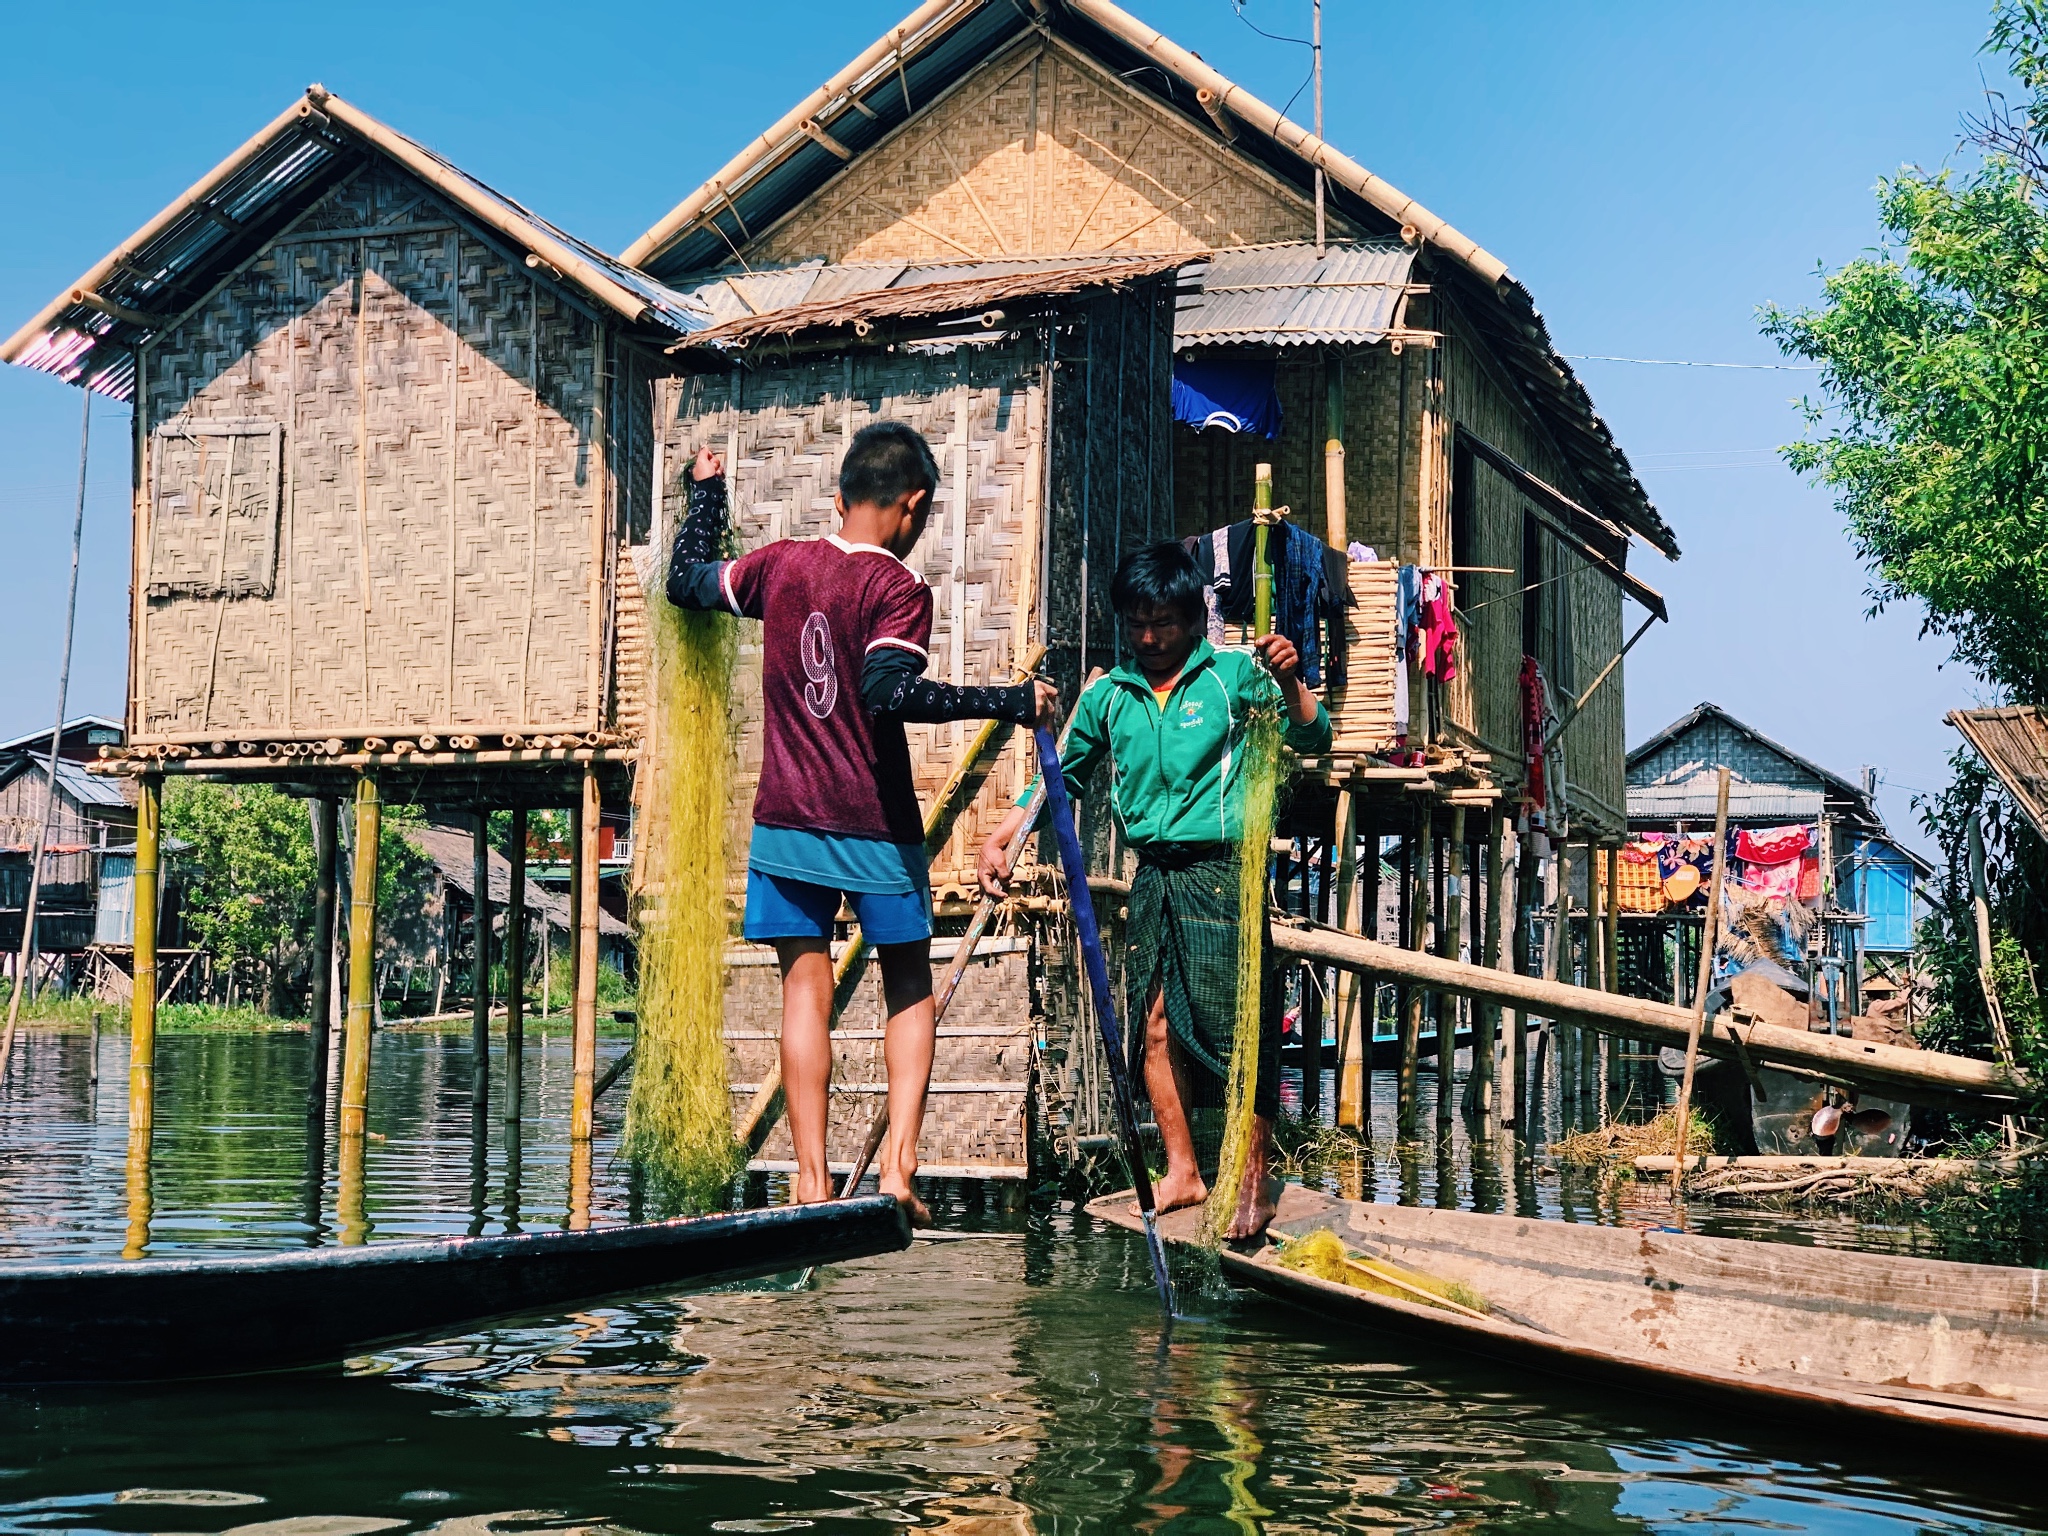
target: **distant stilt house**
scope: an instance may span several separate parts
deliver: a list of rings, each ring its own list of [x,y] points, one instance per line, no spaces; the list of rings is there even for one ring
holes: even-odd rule
[[[155,862],[156,792],[170,774],[273,784],[322,802],[356,801],[359,849],[375,847],[376,805],[401,799],[467,815],[482,807],[574,807],[593,846],[605,804],[624,812],[636,735],[622,711],[615,663],[639,593],[624,546],[649,520],[652,379],[670,370],[661,349],[701,321],[660,284],[596,251],[341,99],[316,86],[58,296],[0,348],[2,358],[133,403],[134,532],[126,743],[95,769],[140,786],[143,863]],[[592,1028],[597,903],[579,896],[580,1030]],[[372,973],[358,972],[354,1000],[367,1020]],[[360,1108],[345,1097],[342,1129],[360,1128]]]
[[[1716,817],[1719,769],[1730,769],[1730,908],[1798,906],[1794,923],[1777,925],[1780,946],[1753,943],[1803,998],[1811,987],[1818,1017],[1861,1015],[1867,986],[1893,992],[1913,966],[1917,921],[1926,909],[1916,893],[1933,869],[1892,835],[1876,805],[1876,769],[1851,780],[1785,747],[1716,705],[1706,702],[1633,748],[1628,759],[1631,844],[1623,853],[1625,916],[1646,993],[1684,999],[1692,983],[1706,898],[1697,871],[1712,869],[1697,856],[1709,849]]]
[[[35,952],[40,986],[45,976],[64,991],[75,981],[81,956],[99,941],[103,898],[119,902],[123,847],[133,842],[136,796],[132,787],[93,776],[84,768],[103,748],[123,741],[120,722],[93,715],[66,721],[59,740],[54,807],[50,795],[48,730],[0,743],[0,946],[10,978],[19,956],[33,854],[39,833],[46,829],[42,882],[38,894]]]
[[[1337,632],[1322,631],[1337,746],[1306,765],[1277,878],[1285,902],[1370,932],[1381,903],[1348,887],[1399,836],[1410,891],[1435,886],[1438,916],[1414,942],[1483,948],[1482,900],[1459,884],[1499,824],[1613,846],[1626,836],[1622,698],[1625,597],[1661,617],[1662,600],[1627,567],[1633,540],[1675,557],[1676,543],[1504,262],[1108,0],[940,1],[924,5],[777,121],[630,247],[625,258],[706,309],[714,321],[676,346],[682,377],[658,390],[665,523],[675,518],[686,456],[707,442],[729,456],[743,541],[828,532],[838,455],[860,424],[886,415],[912,421],[932,440],[944,478],[920,558],[935,592],[934,671],[956,681],[998,681],[1045,647],[1044,667],[1068,689],[1124,655],[1106,589],[1121,555],[1161,538],[1204,539],[1252,516],[1256,463],[1267,463],[1293,523],[1341,552],[1367,545],[1375,559],[1336,567]],[[975,1126],[939,1162],[1015,1164],[1034,1082],[1040,1122],[1070,1142],[1095,1133],[1098,1080],[1059,956],[1039,943],[990,962],[1016,971],[1016,1006],[978,1012],[976,1028],[1026,1038],[1034,1009],[1055,1015],[1036,1079],[1022,1066],[958,1118]],[[1023,743],[1012,742],[935,856],[934,883],[959,911],[980,841],[1028,770]],[[1424,649],[1396,623],[1404,567],[1442,582],[1458,636]],[[913,728],[920,792],[929,799],[961,775],[968,728]],[[736,1082],[759,1078],[773,1031],[765,989],[733,1013]],[[1486,891],[1516,931],[1512,864]],[[841,1075],[871,1079],[866,1039],[848,1044]],[[1303,986],[1306,1027],[1323,1036],[1319,987]],[[861,1128],[835,1124],[833,1157],[846,1157]],[[1120,856],[1106,824],[1095,837],[1105,868]]]

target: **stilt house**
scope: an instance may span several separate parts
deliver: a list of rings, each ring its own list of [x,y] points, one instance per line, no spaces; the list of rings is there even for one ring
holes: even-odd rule
[[[1634,542],[1675,558],[1678,546],[1507,266],[1458,230],[1107,0],[930,0],[793,108],[633,244],[624,258],[710,312],[715,322],[675,348],[683,377],[661,388],[660,449],[676,467],[706,441],[728,454],[744,541],[827,531],[838,456],[854,429],[877,415],[912,420],[933,441],[945,479],[920,556],[936,590],[935,669],[961,682],[1000,681],[1043,645],[1046,668],[1068,688],[1121,655],[1105,592],[1120,555],[1147,541],[1208,533],[1251,514],[1255,462],[1267,462],[1296,522],[1340,549],[1363,543],[1379,558],[1351,565],[1346,680],[1328,692],[1338,743],[1298,789],[1293,898],[1356,926],[1378,900],[1330,901],[1385,833],[1478,836],[1530,789],[1524,657],[1536,659],[1550,696],[1535,702],[1551,779],[1539,825],[1611,847],[1626,835],[1622,696],[1625,598],[1661,617],[1662,600],[1628,568]],[[1426,566],[1448,580],[1459,618],[1454,666],[1426,675],[1395,651],[1397,569]],[[1176,384],[1208,364],[1259,382],[1278,405],[1278,436],[1262,442],[1175,417]],[[968,891],[975,850],[1027,768],[1021,741],[1004,756],[933,862],[940,893]],[[961,769],[967,730],[940,726],[914,739],[922,795],[937,796]],[[1023,1111],[1022,1091],[986,1104],[983,1120]],[[1077,1043],[1051,1096],[1076,1093]]]

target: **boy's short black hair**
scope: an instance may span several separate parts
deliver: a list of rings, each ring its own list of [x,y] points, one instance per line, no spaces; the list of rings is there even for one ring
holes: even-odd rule
[[[923,435],[900,421],[883,421],[870,424],[857,432],[843,459],[837,487],[846,505],[888,506],[921,489],[926,495],[919,514],[928,513],[940,478],[936,461]]]
[[[1192,557],[1179,542],[1163,542],[1138,549],[1123,559],[1113,576],[1110,592],[1112,606],[1120,617],[1128,619],[1141,609],[1167,610],[1176,614],[1191,628],[1201,620],[1205,611],[1204,584]]]

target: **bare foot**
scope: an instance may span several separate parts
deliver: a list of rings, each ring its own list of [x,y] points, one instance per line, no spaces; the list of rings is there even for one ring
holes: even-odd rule
[[[808,1173],[800,1170],[793,1182],[791,1204],[823,1203],[834,1198],[831,1178],[828,1172]]]
[[[1226,1240],[1241,1241],[1256,1238],[1262,1235],[1277,1213],[1277,1203],[1284,1187],[1283,1181],[1276,1176],[1255,1177],[1254,1173],[1248,1172],[1246,1183],[1241,1192],[1238,1207],[1225,1234]]]
[[[917,1195],[909,1180],[886,1175],[878,1178],[878,1192],[891,1195],[898,1201],[912,1227],[919,1229],[929,1228],[934,1224],[929,1209]]]
[[[1196,1170],[1190,1169],[1184,1174],[1171,1169],[1153,1186],[1157,1212],[1162,1215],[1172,1211],[1202,1204],[1208,1198],[1208,1187]],[[1143,1215],[1135,1202],[1132,1207],[1133,1215]]]

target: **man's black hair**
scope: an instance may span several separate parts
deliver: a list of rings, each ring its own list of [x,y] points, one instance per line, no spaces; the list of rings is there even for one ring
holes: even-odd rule
[[[924,437],[909,425],[898,421],[882,421],[869,424],[856,434],[842,461],[838,489],[846,505],[888,506],[920,489],[926,493],[918,513],[928,515],[939,478],[937,463]]]
[[[1112,606],[1120,617],[1129,618],[1142,608],[1175,612],[1189,627],[1199,624],[1205,612],[1204,584],[1192,557],[1179,542],[1164,542],[1137,549],[1122,560],[1113,577],[1110,592]]]

